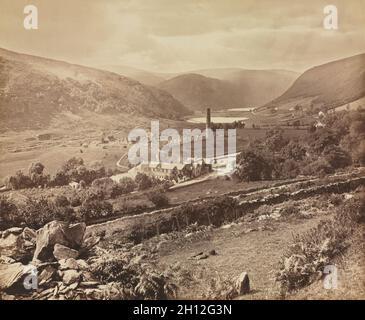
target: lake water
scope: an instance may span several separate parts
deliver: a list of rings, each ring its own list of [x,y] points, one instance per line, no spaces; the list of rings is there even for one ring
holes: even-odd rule
[[[241,121],[248,120],[248,118],[246,117],[230,117],[218,116],[215,116],[211,117],[211,122],[216,123],[231,123],[235,121]],[[187,120],[187,121],[191,123],[206,123],[206,117],[194,117]]]
[[[255,110],[255,108],[231,108],[233,109],[228,109],[228,111],[241,112],[250,112]]]

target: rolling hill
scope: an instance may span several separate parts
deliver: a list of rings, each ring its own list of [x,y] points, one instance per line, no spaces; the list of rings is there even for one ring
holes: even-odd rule
[[[0,123],[3,129],[20,129],[43,128],[50,125],[53,119],[59,115],[66,113],[81,116],[86,112],[94,114],[94,116],[103,115],[121,116],[130,120],[133,126],[133,118],[143,118],[156,117],[172,119],[176,119],[188,113],[188,110],[168,93],[153,87],[147,86],[126,77],[110,72],[54,60],[12,52],[4,49],[0,49]]]
[[[173,76],[169,74],[151,72],[139,69],[126,66],[118,65],[103,65],[99,67],[101,69],[120,74],[129,78],[131,78],[145,85],[152,86],[156,86],[169,78]]]
[[[365,53],[354,56],[338,60],[314,67],[304,72],[293,84],[286,92],[263,107],[269,108],[276,107],[283,110],[292,108],[299,105],[305,108],[316,106],[326,109],[334,108],[357,100],[365,96]]]
[[[199,70],[193,73],[183,74],[177,76],[160,83],[158,87],[168,92],[186,106],[193,110],[200,111],[204,110],[208,107],[218,110],[224,109],[246,107],[255,107],[267,103],[282,93],[291,85],[298,75],[294,72],[277,70],[246,70],[235,68],[229,69],[221,69]]]
[[[215,109],[222,109],[226,107],[233,107],[241,105],[241,96],[237,90],[230,83],[216,79],[207,77],[197,74],[184,74],[162,82],[158,87],[168,92],[186,106],[193,110],[204,110],[208,107]]]

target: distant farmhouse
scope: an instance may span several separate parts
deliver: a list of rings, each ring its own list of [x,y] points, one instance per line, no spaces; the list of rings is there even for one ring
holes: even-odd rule
[[[190,163],[183,164],[181,163],[158,163],[160,162],[142,163],[136,167],[137,171],[143,173],[154,176],[161,179],[167,178],[175,176],[178,178],[187,178],[189,179],[198,177],[212,171],[212,165],[208,164],[201,160]]]

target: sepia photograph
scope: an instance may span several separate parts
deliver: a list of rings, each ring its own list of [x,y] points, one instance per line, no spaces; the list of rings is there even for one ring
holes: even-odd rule
[[[126,300],[130,318],[145,315],[160,318],[197,315],[233,316],[249,300],[365,300],[365,2],[360,0],[49,0],[0,0],[0,300]]]

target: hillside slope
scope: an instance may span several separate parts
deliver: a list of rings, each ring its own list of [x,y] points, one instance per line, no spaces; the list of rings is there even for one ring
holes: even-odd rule
[[[302,74],[284,94],[265,106],[270,107],[274,106],[283,109],[288,109],[293,107],[298,104],[304,107],[319,106],[325,109],[333,108],[356,100],[365,96],[365,53],[359,55],[331,62],[311,68]]]
[[[208,107],[215,109],[222,109],[228,107],[236,107],[240,105],[241,101],[239,92],[232,86],[228,83],[217,79],[207,77],[197,74],[183,74],[163,82],[158,87],[168,92],[186,106],[193,110],[204,110]]]
[[[114,73],[53,60],[22,54],[0,49],[0,123],[2,128],[12,129],[39,128],[49,124],[54,117],[65,112],[80,115],[84,112],[91,112],[97,114],[103,114],[142,117],[157,117],[175,119],[188,113],[186,108],[169,94],[160,90],[143,85],[136,81]]]
[[[126,66],[120,65],[103,65],[99,67],[101,69],[120,74],[127,77],[135,80],[145,85],[152,86],[156,86],[162,82],[173,76],[169,74],[157,73],[143,70]]]
[[[284,92],[293,82],[296,78],[297,74],[293,72],[276,70],[247,70],[233,68],[229,69],[221,69],[199,70],[192,73],[182,74],[161,83],[158,87],[167,91],[186,106],[194,110],[203,110],[208,106],[214,109],[224,109],[246,107],[256,107],[268,102]]]

